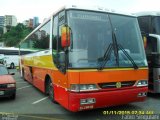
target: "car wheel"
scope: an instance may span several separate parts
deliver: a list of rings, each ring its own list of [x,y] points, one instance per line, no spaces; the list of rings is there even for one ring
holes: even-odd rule
[[[14,93],[10,98],[14,100],[16,97],[16,93]]]

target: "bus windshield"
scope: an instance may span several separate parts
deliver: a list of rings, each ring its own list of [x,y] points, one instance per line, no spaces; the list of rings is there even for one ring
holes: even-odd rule
[[[116,37],[117,44],[121,45],[124,49],[132,58],[139,68],[140,67],[145,66],[147,65],[142,42],[139,27],[138,29],[138,24],[137,19],[133,17],[117,15],[97,12],[71,10],[67,12],[68,17],[68,24],[70,27],[72,31],[72,38],[71,45],[69,49],[69,67],[72,68],[97,68],[100,62],[97,60],[102,57],[103,57],[109,45],[113,43],[113,33],[112,35],[113,31]],[[116,57],[117,57],[114,53],[114,49],[112,49],[109,58],[104,67],[106,68],[121,67],[133,67],[133,66],[131,62],[124,54],[119,48],[118,51],[118,60],[119,64],[116,63]]]

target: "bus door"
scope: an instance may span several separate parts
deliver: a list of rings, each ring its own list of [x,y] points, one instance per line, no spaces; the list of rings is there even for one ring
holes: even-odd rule
[[[160,57],[159,46],[159,42],[160,40],[157,38],[152,36],[148,36],[147,39],[146,48],[145,46],[147,58],[149,69],[149,88],[150,92],[153,92],[160,93]]]

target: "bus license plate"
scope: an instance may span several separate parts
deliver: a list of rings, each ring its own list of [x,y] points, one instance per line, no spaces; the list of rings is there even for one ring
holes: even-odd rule
[[[0,91],[0,95],[4,95],[4,91]]]

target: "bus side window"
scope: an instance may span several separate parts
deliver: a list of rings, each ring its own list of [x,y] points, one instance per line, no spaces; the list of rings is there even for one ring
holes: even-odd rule
[[[57,50],[57,44],[58,30],[58,16],[57,16],[55,17],[54,18],[53,27],[53,31],[52,44],[53,52],[56,52]]]
[[[146,50],[146,54],[150,54],[154,52],[157,52],[157,39],[153,37],[149,36],[148,38],[147,36],[147,43]]]
[[[57,67],[57,69],[59,65],[58,62],[57,52],[58,48],[58,16],[53,16],[53,28],[52,33],[53,31],[52,36],[53,34],[52,39],[52,48],[53,52],[52,50],[53,54],[53,57],[54,63]]]
[[[50,29],[50,24],[51,22],[50,21],[47,23],[38,30],[35,32],[33,42],[33,47],[38,50],[44,50],[49,49],[49,43]]]
[[[146,33],[150,33],[150,29],[151,25],[150,26],[151,21],[151,17],[149,16],[141,16],[143,17],[138,17],[138,20],[141,31],[144,31]]]
[[[29,36],[25,42],[22,43],[24,44],[21,44],[20,48],[33,50],[35,52],[42,51],[40,50],[45,50],[49,49],[50,35],[50,21],[48,22],[39,29],[36,31],[30,36]]]

